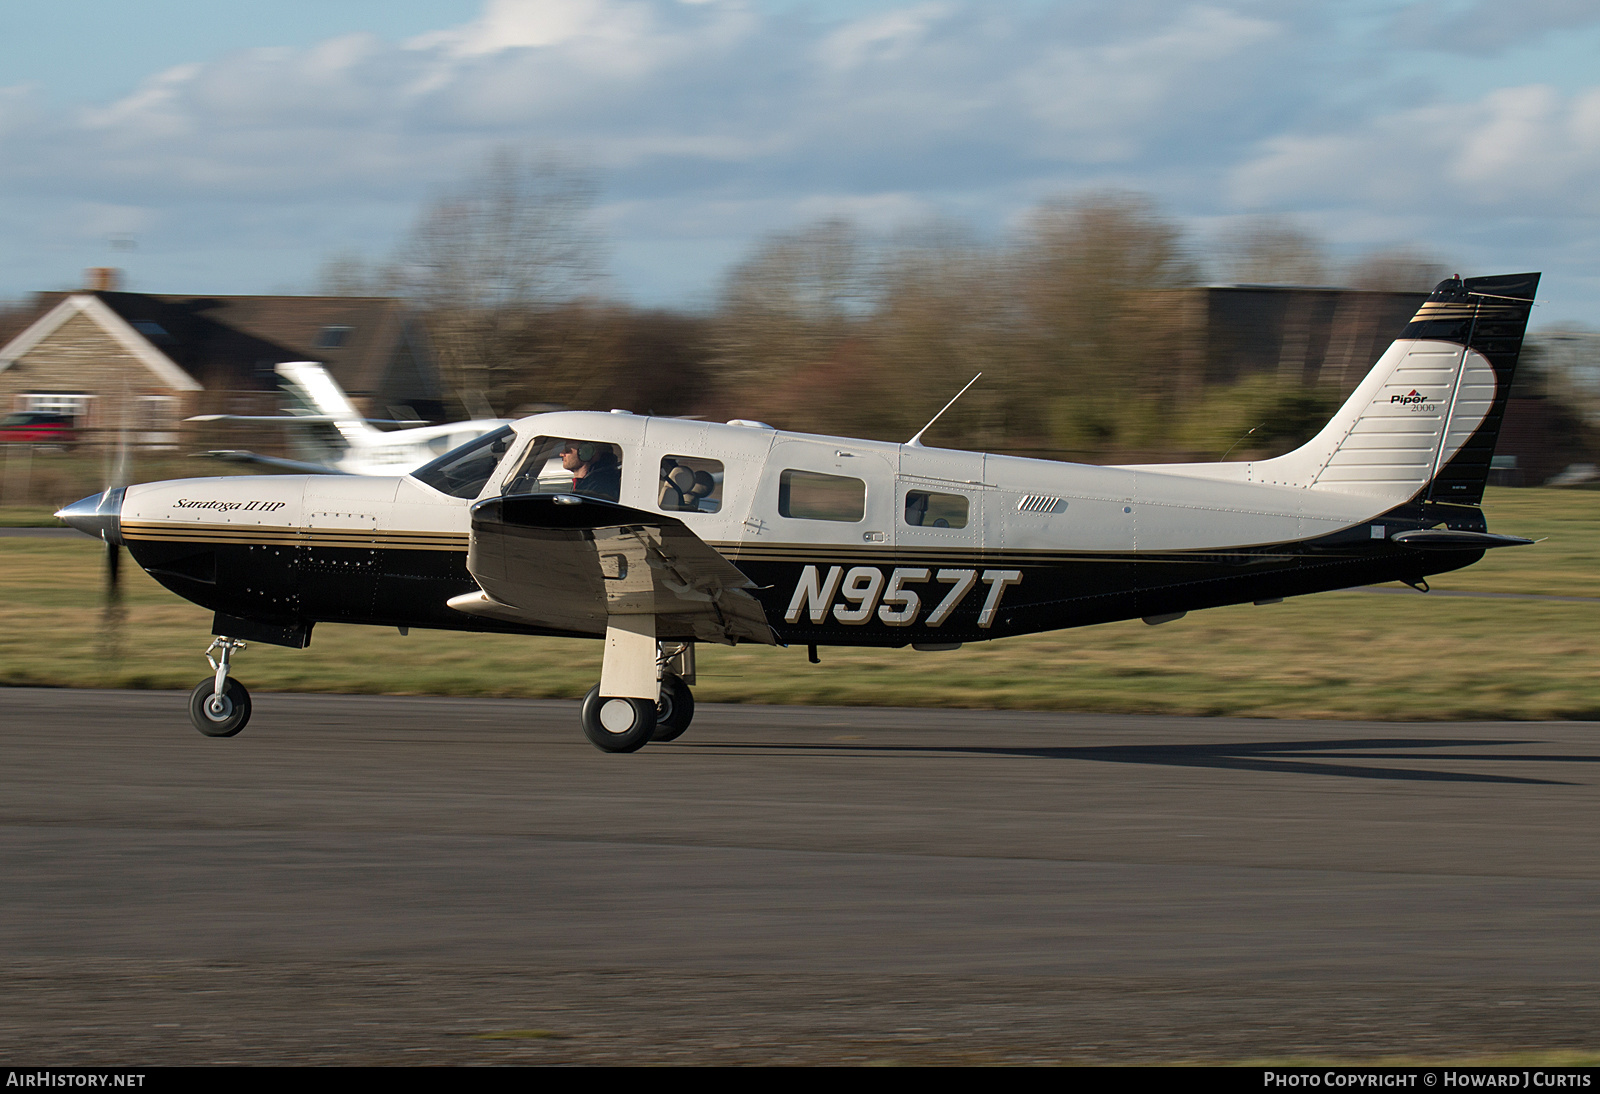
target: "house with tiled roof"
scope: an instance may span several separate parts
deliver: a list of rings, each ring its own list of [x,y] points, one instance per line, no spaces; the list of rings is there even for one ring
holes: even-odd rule
[[[362,412],[377,418],[436,419],[442,417],[441,385],[420,324],[412,321],[402,300],[376,297],[208,296],[133,293],[97,288],[35,295],[35,319],[0,349],[0,411],[35,411],[72,415],[83,432],[130,431],[144,444],[177,444],[184,420],[196,414],[274,414],[278,408],[278,362],[321,361]]]

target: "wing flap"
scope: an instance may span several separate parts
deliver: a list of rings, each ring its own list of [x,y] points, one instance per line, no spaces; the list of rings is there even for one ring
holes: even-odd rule
[[[468,608],[481,615],[502,604],[526,622],[601,635],[610,616],[654,615],[659,638],[730,642],[741,640],[772,644],[777,641],[759,603],[748,592],[754,583],[676,518],[576,495],[512,495],[483,501],[474,506],[467,568],[489,601]]]

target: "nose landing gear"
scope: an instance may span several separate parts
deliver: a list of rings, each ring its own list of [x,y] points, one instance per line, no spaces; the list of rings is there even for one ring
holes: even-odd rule
[[[243,684],[229,676],[232,651],[246,648],[245,641],[225,636],[217,636],[207,650],[206,656],[213,669],[213,676],[200,682],[191,693],[189,707],[191,721],[199,732],[210,737],[231,737],[242,731],[248,722],[251,711],[250,695]],[[213,649],[220,651],[219,658],[211,658]]]

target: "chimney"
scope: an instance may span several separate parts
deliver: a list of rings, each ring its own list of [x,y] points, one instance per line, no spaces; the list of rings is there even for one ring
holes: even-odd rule
[[[111,267],[89,267],[85,273],[85,290],[93,292],[110,292],[119,290],[121,270]]]

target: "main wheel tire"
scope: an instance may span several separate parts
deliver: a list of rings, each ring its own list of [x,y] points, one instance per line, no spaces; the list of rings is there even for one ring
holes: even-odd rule
[[[690,688],[681,678],[674,675],[666,675],[662,678],[660,696],[657,705],[656,726],[652,739],[655,743],[675,740],[687,730],[694,714],[694,701]]]
[[[585,736],[601,751],[616,753],[628,753],[636,751],[651,741],[656,725],[656,704],[642,698],[601,697],[597,684],[586,696],[582,704],[581,719]]]
[[[189,705],[189,714],[196,729],[204,735],[212,737],[231,737],[241,732],[249,721],[251,710],[250,696],[244,685],[230,676],[226,679],[222,696],[215,695],[215,678],[205,679],[192,690]]]

